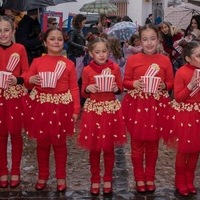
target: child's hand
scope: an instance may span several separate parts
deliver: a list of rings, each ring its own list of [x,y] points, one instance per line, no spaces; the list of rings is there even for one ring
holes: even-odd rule
[[[197,71],[195,70],[194,72],[191,80],[187,86],[188,89],[191,90],[195,87],[196,87],[200,80],[200,78],[197,78]]]
[[[9,85],[16,85],[17,83],[17,78],[15,77],[16,76],[10,75],[7,80],[6,83]]]
[[[75,124],[77,120],[79,116],[79,115],[74,113],[72,116],[74,122]]]
[[[96,84],[91,84],[87,86],[85,90],[87,93],[94,93],[98,92],[99,88]]]
[[[145,85],[142,79],[140,79],[133,82],[133,87],[137,89],[142,90],[143,89]]]
[[[112,90],[114,93],[118,92],[119,89],[116,82],[114,82],[112,86]]]
[[[31,84],[40,85],[41,83],[41,79],[42,81],[41,76],[37,75],[33,75],[35,76],[31,76],[29,79],[29,83]]]
[[[160,83],[158,87],[158,91],[159,89],[160,91],[166,89],[166,84],[162,81],[160,81]]]

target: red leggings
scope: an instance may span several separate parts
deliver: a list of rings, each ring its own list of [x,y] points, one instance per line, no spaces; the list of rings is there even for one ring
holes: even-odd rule
[[[41,141],[37,140],[37,152],[38,166],[39,172],[38,179],[43,180],[47,180],[49,176],[49,160],[50,156],[51,144],[45,144]],[[66,141],[64,144],[58,145],[51,145],[53,146],[55,161],[55,170],[56,172],[55,177],[58,179],[65,179],[66,177],[66,170],[67,154],[67,150]]]
[[[23,146],[23,141],[21,133],[17,134],[10,134],[11,146],[11,150],[12,164],[11,168],[10,175],[20,175],[20,165],[22,156]],[[7,165],[8,164],[7,157],[7,150],[8,138],[9,134],[7,133],[0,133],[0,176],[7,175],[9,174],[9,171]]]
[[[199,154],[199,152],[193,153],[185,153],[177,152],[176,156],[175,169],[175,186],[178,188],[184,189],[187,187],[192,187],[193,185],[194,180],[195,176],[195,170],[197,165]]]
[[[135,181],[154,181],[155,179],[155,173],[156,163],[158,156],[158,151],[159,141],[137,141],[133,139],[131,139],[131,146],[132,150],[131,151],[131,155],[133,167],[133,172],[135,179]]]
[[[91,182],[94,183],[100,183],[101,179],[100,174],[100,159],[101,151],[90,151],[90,164],[91,178]],[[114,149],[113,147],[112,151],[106,152],[105,151],[103,152],[104,164],[104,170],[103,181],[106,182],[111,182],[112,180],[112,175],[114,163],[115,157],[114,153]]]

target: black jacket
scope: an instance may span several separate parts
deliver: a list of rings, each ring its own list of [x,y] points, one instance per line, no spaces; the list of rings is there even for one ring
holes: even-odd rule
[[[75,57],[79,57],[84,55],[85,53],[84,48],[86,44],[86,42],[83,32],[81,30],[73,29],[71,30],[70,30],[68,34],[69,36],[67,52],[68,55],[74,55]]]

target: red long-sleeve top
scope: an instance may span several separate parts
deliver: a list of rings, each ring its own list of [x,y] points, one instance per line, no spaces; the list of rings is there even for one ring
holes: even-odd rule
[[[58,79],[57,83],[56,88],[43,88],[42,89],[40,85],[35,85],[36,90],[40,92],[55,94],[60,93],[64,93],[68,91],[69,90],[72,96],[74,105],[74,113],[78,114],[80,111],[80,105],[79,90],[77,82],[77,77],[75,69],[74,63],[65,57],[63,56],[53,56],[45,55],[41,57],[34,59],[28,72],[25,81],[28,86],[29,84],[29,78],[32,76],[36,75],[40,72],[54,72],[55,70],[56,65],[58,61],[62,61],[66,63],[66,67],[60,78]]]
[[[0,45],[0,71],[9,71],[6,68],[7,65],[10,57],[13,53],[17,53],[19,55],[20,59],[20,60],[14,69],[12,73],[15,77],[20,77],[18,76],[24,77],[24,75],[23,73],[28,71],[29,67],[27,55],[26,51],[23,45],[16,43],[12,43],[11,46],[7,47],[2,45]]]
[[[173,88],[174,78],[172,66],[171,62],[168,57],[161,54],[156,54],[150,55],[142,53],[138,53],[138,54],[133,55],[128,58],[125,70],[124,82],[123,83],[124,87],[130,90],[134,89],[133,85],[134,81],[141,79],[141,76],[144,76],[148,68],[151,64],[155,63],[159,65],[160,69],[156,77],[160,77],[162,81],[166,84],[166,90],[172,90]]]
[[[85,67],[82,73],[82,92],[81,92],[83,97],[88,98],[94,99],[100,101],[106,101],[114,100],[115,98],[115,94],[112,92],[103,92],[91,93],[89,94],[85,93],[85,90],[87,86],[91,84],[95,84],[95,81],[94,76],[96,75],[100,75],[101,73],[100,71],[99,73],[93,69],[90,65],[89,65]],[[117,85],[121,92],[123,88],[122,83],[121,74],[119,66],[115,63],[111,62],[113,63],[112,67],[111,74],[115,76],[115,81]],[[100,68],[102,67],[100,66],[99,66]]]
[[[187,86],[191,80],[193,75],[196,68],[196,67],[193,66],[189,64],[187,64],[183,66],[176,72],[174,86],[174,96],[176,101],[180,103],[180,102],[189,103],[200,102],[200,92],[197,92],[194,96],[190,96],[190,93],[193,92],[189,90]]]

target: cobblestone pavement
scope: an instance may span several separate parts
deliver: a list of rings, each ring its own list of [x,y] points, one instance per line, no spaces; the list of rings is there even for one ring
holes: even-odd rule
[[[156,178],[155,182],[157,187],[155,193],[137,194],[134,188],[135,184],[132,172],[132,166],[130,154],[130,141],[122,148],[116,148],[116,160],[113,175],[113,195],[109,196],[104,196],[101,191],[100,195],[96,197],[90,195],[90,177],[88,156],[88,152],[76,146],[77,132],[73,138],[68,139],[68,151],[67,174],[67,191],[62,193],[56,191],[56,180],[54,176],[54,165],[53,152],[52,150],[50,162],[51,163],[50,176],[45,190],[40,192],[35,190],[35,184],[37,180],[37,166],[35,142],[34,140],[29,140],[24,134],[24,149],[22,162],[21,179],[21,185],[14,189],[8,188],[4,189],[0,188],[0,200],[11,199],[27,200],[34,199],[40,200],[45,199],[51,199],[84,200],[84,199],[91,200],[163,200],[200,200],[200,165],[197,169],[196,180],[195,184],[198,189],[198,194],[196,195],[183,198],[177,194],[174,188],[174,160],[175,152],[163,145],[161,140],[159,151],[159,158],[157,163]],[[10,149],[8,149],[8,154],[10,158]]]

